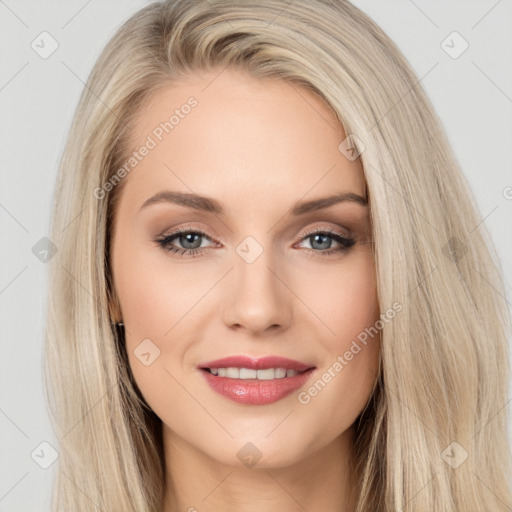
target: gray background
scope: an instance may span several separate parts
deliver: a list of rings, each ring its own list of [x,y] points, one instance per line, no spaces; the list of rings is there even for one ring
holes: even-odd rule
[[[2,121],[0,125],[0,220],[2,232],[0,282],[0,309],[2,317],[0,374],[0,512],[35,511],[47,510],[55,464],[46,469],[40,467],[51,455],[51,450],[40,442],[56,445],[49,422],[42,390],[42,339],[46,283],[46,266],[31,252],[34,245],[48,234],[49,210],[57,167],[74,110],[85,81],[100,51],[122,22],[149,2],[140,0],[106,1],[95,0],[31,1],[0,0],[0,115]],[[500,255],[507,283],[507,304],[512,305],[510,286],[512,279],[512,239],[511,234],[512,205],[512,0],[447,1],[435,0],[355,0],[355,4],[364,10],[394,39],[411,63],[438,112],[478,203],[482,220],[491,232]],[[469,44],[468,50],[454,60],[440,45],[452,31],[457,31]],[[44,60],[30,45],[45,30],[58,42],[57,50]],[[447,39],[454,52],[461,48],[460,41]],[[508,401],[500,414],[511,414]]]

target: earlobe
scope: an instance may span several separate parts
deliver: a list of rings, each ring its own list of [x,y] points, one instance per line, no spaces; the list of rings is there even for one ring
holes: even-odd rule
[[[108,305],[109,315],[112,323],[115,324],[122,322],[122,315],[121,310],[117,296],[115,292],[111,294],[114,297],[109,297],[108,301]]]

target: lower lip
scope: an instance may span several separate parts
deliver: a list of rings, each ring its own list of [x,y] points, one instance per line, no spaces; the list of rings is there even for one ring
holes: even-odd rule
[[[272,403],[282,399],[305,384],[316,368],[312,368],[300,374],[290,377],[286,377],[269,380],[247,379],[246,380],[215,376],[206,370],[200,370],[204,375],[207,382],[214,391],[238,403],[252,405],[262,405]]]

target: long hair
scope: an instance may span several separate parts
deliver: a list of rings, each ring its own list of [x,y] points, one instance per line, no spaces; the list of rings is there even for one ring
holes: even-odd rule
[[[403,310],[381,329],[381,367],[373,395],[356,421],[355,451],[360,478],[358,511],[449,512],[461,511],[505,512],[511,509],[510,456],[505,409],[509,372],[507,341],[510,330],[500,263],[442,126],[411,67],[396,46],[369,17],[345,0],[296,0],[288,4],[280,0],[177,0],[154,3],[140,10],[121,26],[96,61],[79,102],[61,161],[54,197],[50,235],[58,250],[49,265],[49,291],[45,347],[45,385],[51,420],[60,444],[52,503],[55,511],[160,512],[165,484],[161,421],[145,403],[129,369],[122,332],[111,325],[117,299],[112,285],[109,235],[124,180],[107,188],[129,156],[128,140],[137,115],[155,92],[192,73],[232,68],[259,78],[278,78],[315,93],[331,107],[359,153],[370,200],[378,299],[381,311],[398,301]]]

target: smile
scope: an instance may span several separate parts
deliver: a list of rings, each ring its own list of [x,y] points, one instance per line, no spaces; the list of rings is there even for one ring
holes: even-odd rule
[[[212,390],[230,400],[241,404],[252,405],[263,405],[273,403],[282,399],[302,387],[316,370],[315,366],[290,359],[277,356],[269,356],[261,358],[253,358],[245,356],[232,356],[201,364],[198,368]]]
[[[245,368],[227,367],[229,368],[207,368],[206,370],[212,374],[221,377],[226,377],[234,379],[239,379],[246,380],[250,379],[267,380],[279,379],[281,378],[292,377],[301,373],[293,369],[277,368],[260,369],[260,370]]]

